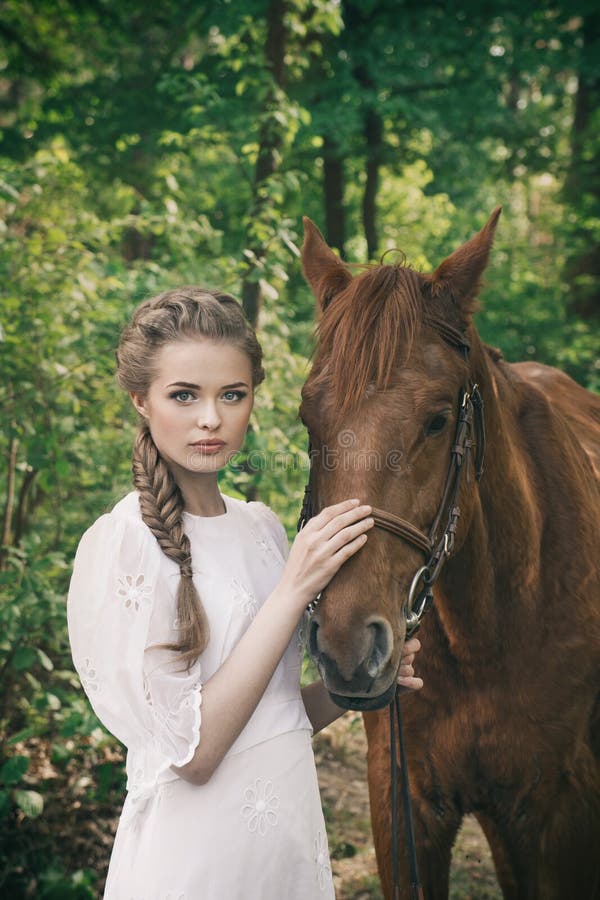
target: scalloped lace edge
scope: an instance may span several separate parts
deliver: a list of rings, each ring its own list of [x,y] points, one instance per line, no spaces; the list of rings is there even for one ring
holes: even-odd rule
[[[192,688],[190,692],[183,699],[177,711],[179,713],[184,703],[188,701],[191,696],[193,702],[194,716],[191,739],[188,749],[182,758],[167,757],[157,768],[152,779],[145,782],[134,784],[128,789],[128,793],[134,803],[143,798],[155,788],[161,775],[172,766],[181,767],[190,762],[198,746],[200,738],[202,693],[203,683],[198,681]]]

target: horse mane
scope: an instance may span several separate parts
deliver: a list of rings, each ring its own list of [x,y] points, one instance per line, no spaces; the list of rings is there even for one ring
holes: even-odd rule
[[[315,332],[316,347],[314,352],[316,376],[307,389],[311,394],[326,382],[329,400],[341,416],[357,406],[364,397],[367,389],[383,390],[389,383],[393,368],[401,358],[406,360],[410,354],[414,339],[422,320],[424,278],[406,265],[372,265],[354,278],[325,306]],[[328,359],[327,366],[319,366],[322,359]]]

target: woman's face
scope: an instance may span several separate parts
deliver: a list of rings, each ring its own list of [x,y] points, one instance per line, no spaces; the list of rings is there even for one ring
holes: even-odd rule
[[[131,394],[136,409],[146,418],[154,441],[163,459],[173,468],[198,473],[213,473],[221,469],[242,446],[253,404],[252,365],[247,354],[232,344],[199,337],[182,339],[163,346],[158,353],[156,361],[156,375],[146,395]]]

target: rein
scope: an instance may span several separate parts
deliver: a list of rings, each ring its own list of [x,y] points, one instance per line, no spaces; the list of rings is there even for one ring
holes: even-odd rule
[[[390,512],[373,507],[372,514],[375,525],[399,537],[423,553],[426,562],[414,573],[405,608],[406,640],[418,631],[423,616],[433,603],[433,587],[440,575],[445,562],[453,553],[458,522],[461,513],[457,502],[464,471],[468,483],[470,479],[471,453],[475,445],[474,469],[476,481],[482,477],[485,448],[485,430],[482,399],[477,383],[470,382],[461,388],[456,429],[450,453],[450,462],[442,498],[433,522],[427,534],[410,522]],[[398,845],[398,767],[403,772],[402,793],[410,869],[411,897],[415,900],[423,900],[423,893],[419,878],[412,815],[408,770],[404,745],[400,698],[397,689],[389,706],[390,724],[390,742],[393,887],[394,900],[400,899]],[[434,329],[444,341],[458,350],[467,362],[471,344],[461,331],[435,318],[424,316],[423,322]],[[299,531],[314,514],[312,492],[312,465],[305,490],[298,526]],[[308,611],[312,615],[316,609],[321,595],[309,604]],[[400,760],[396,759],[396,725]],[[309,434],[309,459],[312,464],[312,450]]]

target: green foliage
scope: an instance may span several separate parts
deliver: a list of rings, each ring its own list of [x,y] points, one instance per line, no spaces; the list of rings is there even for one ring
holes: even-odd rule
[[[323,227],[328,154],[333,154],[342,171],[347,257],[362,262],[367,256],[364,203],[368,163],[377,167],[377,254],[398,248],[418,269],[429,270],[477,229],[498,202],[505,207],[477,321],[483,336],[512,359],[536,359],[560,366],[588,388],[600,389],[595,316],[572,303],[573,294],[586,296],[595,271],[585,255],[598,244],[597,112],[572,136],[579,85],[597,97],[597,78],[589,4],[499,2],[454,4],[301,0],[286,3],[282,22],[272,21],[278,4],[257,0],[245,4],[188,2],[83,4],[8,0],[3,7],[0,157],[0,460],[2,536],[0,567],[0,893],[13,897],[95,897],[103,876],[85,870],[56,825],[82,808],[109,822],[124,786],[121,751],[101,728],[82,694],[68,654],[64,597],[76,542],[86,526],[130,487],[129,460],[136,416],[113,382],[114,352],[120,328],[140,299],[179,283],[199,283],[241,294],[244,287],[257,284],[267,372],[246,447],[222,478],[224,489],[244,497],[253,490],[279,513],[292,537],[307,470],[306,439],[297,411],[314,321],[314,302],[302,280],[298,258],[303,213]],[[268,37],[276,25],[283,45],[284,71],[276,73]]]

